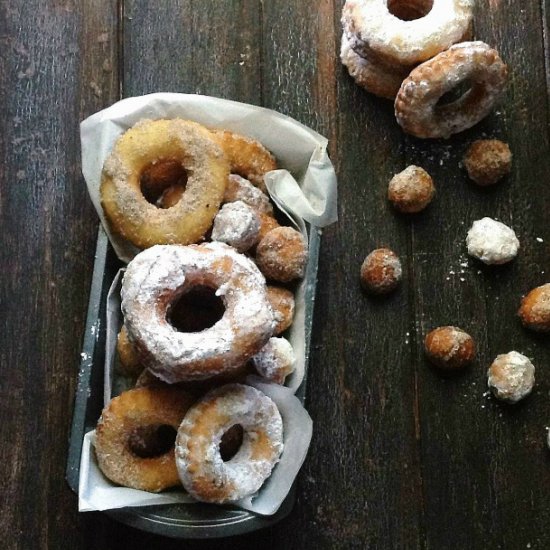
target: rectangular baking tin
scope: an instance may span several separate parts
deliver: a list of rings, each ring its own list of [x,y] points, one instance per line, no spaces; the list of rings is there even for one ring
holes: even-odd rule
[[[72,490],[78,494],[80,463],[84,434],[94,429],[103,407],[103,376],[105,357],[105,319],[106,299],[110,284],[122,264],[115,254],[101,225],[98,236],[92,282],[78,378],[69,448],[67,471],[67,480]],[[294,486],[276,514],[268,517],[259,516],[247,511],[227,506],[219,506],[204,504],[184,504],[126,508],[107,511],[108,515],[121,522],[142,530],[174,538],[215,538],[241,534],[272,525],[287,516],[294,505],[295,491]],[[308,225],[309,239],[309,258],[305,281],[305,376],[296,394],[304,403],[316,284],[321,230]]]

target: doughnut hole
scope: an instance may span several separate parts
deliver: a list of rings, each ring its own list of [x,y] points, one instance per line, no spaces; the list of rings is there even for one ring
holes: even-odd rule
[[[167,320],[178,332],[200,332],[211,327],[222,318],[225,311],[225,306],[221,298],[215,295],[216,289],[208,286],[196,286],[186,292],[168,309]]]
[[[147,201],[158,208],[166,209],[175,206],[182,197],[185,190],[188,176],[187,171],[179,161],[174,159],[163,159],[149,165],[143,170],[140,176],[140,185],[142,194]]]
[[[244,431],[241,425],[237,424],[227,430],[222,436],[219,447],[221,457],[224,462],[231,460],[238,452],[243,442]]]
[[[152,458],[161,456],[167,453],[174,448],[177,432],[172,426],[166,425],[151,425],[149,426],[141,426],[134,429],[130,434],[128,440],[128,446],[131,452],[140,458]]]
[[[388,0],[387,3],[388,11],[397,18],[405,21],[409,21],[419,19],[427,15],[431,10],[433,6],[434,0]]]

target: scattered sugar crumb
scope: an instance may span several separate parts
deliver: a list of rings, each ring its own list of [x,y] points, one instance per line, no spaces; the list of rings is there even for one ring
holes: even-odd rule
[[[542,238],[541,237],[537,237],[536,240],[536,241],[540,243],[544,242]]]

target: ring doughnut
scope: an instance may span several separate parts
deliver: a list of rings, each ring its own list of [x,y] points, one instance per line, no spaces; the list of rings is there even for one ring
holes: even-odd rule
[[[157,377],[168,383],[206,379],[218,374],[236,369],[262,348],[273,333],[275,321],[267,299],[265,279],[251,260],[223,243],[212,242],[199,245],[159,245],[141,252],[128,265],[123,279],[121,292],[122,300],[121,306],[128,332],[143,359],[144,364]],[[177,332],[167,318],[177,299],[197,286],[208,287],[215,290],[226,308],[222,316],[212,327],[198,332]]]
[[[342,37],[340,57],[341,61],[357,84],[369,92],[381,97],[394,100],[403,80],[409,72],[405,70],[390,69],[384,65],[375,63],[360,56],[350,47],[350,42],[344,33]]]
[[[395,101],[395,116],[405,132],[421,138],[447,138],[471,127],[487,116],[504,89],[507,78],[507,68],[496,51],[484,43],[477,41],[458,44],[415,68],[403,83]],[[443,105],[437,105],[440,98],[466,79],[472,82],[471,88],[456,101]]]
[[[362,57],[379,61],[390,67],[410,67],[427,60],[468,36],[470,32],[474,0],[347,0],[342,11],[342,23],[351,47]]]
[[[184,488],[197,499],[205,502],[222,503],[234,501],[256,493],[270,475],[283,450],[283,426],[280,413],[271,399],[253,387],[237,384],[229,384],[213,390],[189,409],[180,426],[176,442],[176,463]],[[243,438],[241,446],[234,457],[224,463],[219,448],[222,436],[236,424],[243,427]]]
[[[213,135],[205,127],[193,122],[179,119],[169,120],[147,120],[140,122],[120,136],[104,165],[100,189],[101,201],[107,220],[114,231],[142,249],[157,244],[175,243],[187,244],[199,241],[211,225],[223,197],[229,170],[227,160]],[[147,201],[142,191],[141,175],[157,163],[180,164],[187,175],[185,190],[173,207],[159,208]]]
[[[256,370],[260,375],[268,380],[277,384],[284,384],[285,378],[294,371],[295,367],[296,359],[292,345],[284,338],[272,337],[268,342],[251,360]]]
[[[95,451],[100,469],[111,481],[124,486],[152,492],[158,492],[181,484],[175,462],[174,446],[175,434],[185,414],[195,399],[181,389],[169,388],[143,387],[127,391],[112,399],[103,411],[96,429],[95,440]]]
[[[262,144],[255,140],[226,130],[213,130],[213,133],[217,138],[229,161],[231,173],[239,175],[248,180],[258,187],[263,191],[265,191],[264,175],[268,172],[276,169],[276,162],[274,157]]]

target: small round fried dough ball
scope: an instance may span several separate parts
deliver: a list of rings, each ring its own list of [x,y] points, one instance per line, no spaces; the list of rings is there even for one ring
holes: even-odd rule
[[[256,262],[260,270],[267,279],[282,282],[289,282],[295,279],[302,278],[304,275],[307,262],[307,245],[301,233],[290,227],[277,227],[268,232],[262,240],[258,243],[256,250]]]
[[[388,198],[392,204],[399,212],[406,213],[416,213],[421,211],[426,208],[433,198],[435,193],[435,189],[432,178],[424,169],[417,166],[411,165],[391,179],[388,188]]]
[[[531,290],[523,299],[518,314],[524,326],[530,329],[540,332],[550,332],[550,282]]]
[[[510,353],[498,355],[488,370],[488,386],[496,398],[513,404],[516,403],[531,393],[535,380],[535,368],[529,359],[525,356],[515,351],[508,352]]]
[[[360,274],[363,287],[369,292],[373,294],[386,294],[394,290],[400,283],[402,276],[402,269],[400,261],[398,257],[392,250],[385,248],[380,248],[373,251],[366,257],[362,265]]]
[[[486,186],[495,184],[506,175],[510,173],[512,164],[512,154],[508,145],[500,140],[478,140],[471,145],[465,155],[464,160],[464,164],[470,178],[476,183],[481,186]]]
[[[473,338],[464,331],[459,328],[452,326],[444,326],[433,330],[425,337],[425,353],[431,363],[440,368],[451,370],[462,368],[471,363],[475,355],[475,344]]]
[[[295,304],[294,295],[290,290],[280,287],[268,285],[267,288],[267,297],[273,311],[277,324],[274,330],[274,336],[277,336],[289,328],[293,321],[294,316]]]

